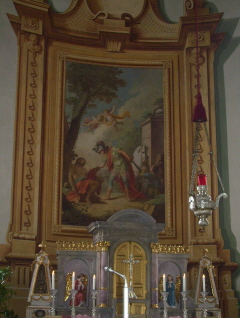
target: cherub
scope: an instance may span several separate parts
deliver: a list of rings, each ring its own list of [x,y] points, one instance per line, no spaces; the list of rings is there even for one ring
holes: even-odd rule
[[[117,125],[122,124],[122,125],[125,123],[117,121],[117,119],[124,119],[126,117],[130,117],[130,113],[127,111],[125,111],[121,114],[123,115],[117,115],[113,114],[116,108],[116,105],[115,105],[111,108],[113,109],[105,109],[103,112],[103,123],[108,126],[114,126],[116,128],[116,132],[118,130]]]
[[[88,118],[85,119],[83,124],[81,125],[89,127],[90,128],[86,131],[87,133],[91,131],[96,129],[99,125],[100,124],[104,123],[103,122],[104,117],[103,114],[99,114],[98,113],[97,118],[95,116],[91,115],[92,117],[92,119]]]

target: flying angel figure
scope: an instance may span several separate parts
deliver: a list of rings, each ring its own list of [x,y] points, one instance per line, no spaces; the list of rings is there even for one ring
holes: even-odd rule
[[[121,124],[122,125],[125,123],[121,122],[120,122],[116,119],[124,119],[126,117],[130,117],[130,112],[126,111],[124,111],[121,115],[117,115],[113,114],[116,108],[116,105],[115,105],[111,108],[113,109],[105,109],[103,112],[104,120],[103,118],[103,123],[108,126],[114,126],[116,128],[116,132],[118,130],[117,125]]]

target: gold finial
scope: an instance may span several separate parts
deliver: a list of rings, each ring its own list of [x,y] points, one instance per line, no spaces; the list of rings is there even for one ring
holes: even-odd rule
[[[207,248],[203,248],[202,250],[203,254],[203,257],[207,257],[206,253],[210,252],[209,251]]]
[[[44,252],[44,248],[47,246],[43,243],[43,240],[42,243],[37,246],[41,248],[41,249],[39,253]]]

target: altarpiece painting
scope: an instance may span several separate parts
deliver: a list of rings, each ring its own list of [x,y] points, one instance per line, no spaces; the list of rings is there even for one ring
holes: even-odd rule
[[[84,226],[96,220],[105,220],[120,208],[135,208],[144,210],[151,215],[158,221],[164,221],[165,198],[164,193],[164,109],[163,86],[163,68],[142,68],[107,66],[88,64],[66,61],[66,78],[64,114],[64,142],[62,220],[63,224],[79,225]]]

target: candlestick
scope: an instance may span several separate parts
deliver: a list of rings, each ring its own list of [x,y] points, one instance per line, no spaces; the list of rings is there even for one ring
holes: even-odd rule
[[[187,308],[186,301],[187,303],[187,293],[188,292],[185,291],[181,292],[181,293],[183,301],[183,318],[187,318],[188,317]]]
[[[202,278],[203,288],[203,292],[206,292],[205,279],[205,275],[203,274]]]
[[[186,290],[186,275],[184,272],[183,277],[183,292],[187,291]]]
[[[50,290],[51,298],[51,303],[52,303],[50,312],[52,316],[55,316],[56,312],[55,311],[55,300],[56,294],[58,290],[56,289],[52,289]]]
[[[162,292],[161,293],[162,297],[163,295],[163,303],[164,307],[163,314],[163,318],[167,318],[168,317],[167,310],[167,297],[169,293],[164,291]]]
[[[53,270],[52,275],[52,290],[56,289],[55,288],[55,273]]]
[[[164,273],[163,275],[163,292],[167,291],[166,290],[166,277]]]
[[[95,318],[96,316],[97,309],[96,308],[96,298],[97,292],[98,291],[94,290],[92,292],[92,300],[93,304],[92,311],[92,317]]]
[[[72,289],[75,289],[75,272],[73,272],[72,275]]]
[[[93,290],[97,289],[96,288],[96,276],[94,273],[93,278]]]
[[[207,317],[207,310],[206,305],[207,295],[208,293],[204,291],[202,292],[201,293],[203,300],[203,316],[201,317]]]
[[[75,298],[77,291],[78,290],[72,289],[71,292],[72,303],[71,314],[71,318],[75,318],[76,314],[75,305]],[[76,273],[74,272],[73,272],[74,274]]]

